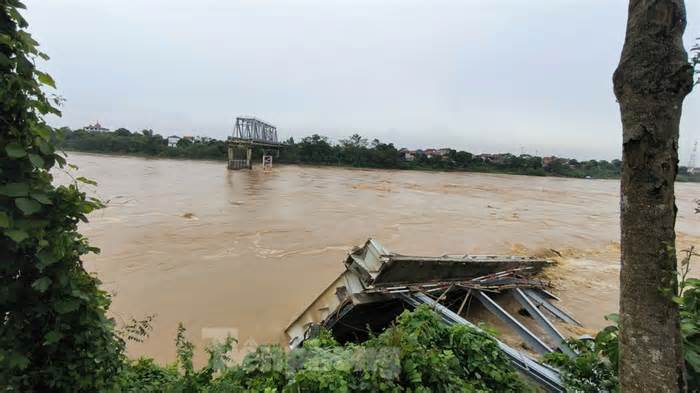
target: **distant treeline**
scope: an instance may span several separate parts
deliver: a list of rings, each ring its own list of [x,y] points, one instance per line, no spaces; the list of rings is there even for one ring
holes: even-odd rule
[[[181,138],[176,147],[168,147],[167,138],[150,130],[143,130],[139,132],[133,132],[124,128],[120,128],[112,132],[91,132],[80,129],[72,130],[66,126],[58,130],[63,138],[60,145],[67,150],[112,154],[119,154],[179,158],[202,159],[222,160],[227,158],[227,147],[225,142],[211,139],[204,143],[196,143],[192,140]]]
[[[370,141],[356,134],[335,144],[330,142],[327,137],[315,134],[297,142],[292,138],[287,140],[276,161],[282,163],[345,166],[375,168],[487,172],[545,176],[605,178],[618,178],[620,173],[621,160],[593,160],[581,161],[557,157],[540,157],[524,154],[477,154],[451,149],[431,149],[411,151],[404,149],[399,150],[391,143],[384,143],[376,139]],[[62,146],[67,150],[113,154],[123,154],[175,158],[227,160],[227,141],[205,138],[197,140],[192,138],[181,138],[175,146],[168,147],[167,138],[150,130],[134,132],[121,128],[111,132],[90,132],[83,130],[73,130],[65,127],[61,129],[63,135]],[[680,167],[679,181],[700,181],[700,174],[688,174],[686,167]],[[262,150],[254,150],[253,155],[257,161],[262,155]]]

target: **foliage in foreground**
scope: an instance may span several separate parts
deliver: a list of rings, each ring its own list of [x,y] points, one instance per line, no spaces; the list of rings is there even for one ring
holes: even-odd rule
[[[48,98],[42,88],[55,86],[50,76],[36,69],[35,61],[49,58],[37,49],[38,45],[26,31],[27,23],[18,11],[25,6],[17,0],[0,0],[0,316],[0,391],[23,392],[94,392],[111,388],[114,375],[118,374],[123,364],[123,341],[116,336],[112,321],[104,316],[110,303],[109,295],[99,288],[99,281],[84,269],[80,257],[96,251],[77,230],[77,223],[86,220],[86,215],[101,205],[99,201],[88,198],[78,188],[79,179],[67,186],[54,186],[50,170],[56,165],[63,167],[65,160],[54,148],[55,131],[42,120],[46,114],[61,115],[56,107],[61,101],[57,98]]]
[[[618,351],[618,319],[616,314],[605,317],[615,323],[598,332],[594,340],[584,340],[572,339],[567,342],[579,355],[573,359],[561,353],[553,353],[545,356],[546,362],[561,369],[562,373],[562,379],[570,392],[598,392],[603,391],[614,392],[618,391],[617,367],[619,358]],[[692,258],[698,256],[693,247],[683,252],[687,255],[681,260],[681,270],[679,276],[677,296],[672,296],[672,300],[679,305],[681,321],[680,322],[688,384],[688,390],[692,392],[700,392],[700,279],[688,278],[687,276]]]
[[[611,325],[599,332],[593,340],[569,339],[568,344],[578,355],[573,359],[565,354],[557,352],[545,355],[546,362],[560,369],[562,381],[566,387],[568,392],[584,392],[588,393],[607,392],[619,392],[617,366],[617,325]],[[617,320],[616,316],[609,316],[605,319]]]
[[[447,327],[430,308],[423,306],[412,312],[404,312],[393,327],[361,344],[340,345],[325,331],[316,339],[308,340],[303,348],[287,353],[276,346],[262,346],[246,356],[241,364],[228,367],[226,354],[231,348],[231,340],[208,349],[209,361],[201,370],[195,370],[192,365],[193,346],[184,337],[184,329],[180,328],[176,344],[178,356],[177,364],[162,367],[150,360],[142,359],[131,362],[122,376],[121,390],[125,392],[268,392],[520,392],[531,390],[512,367],[493,339],[466,326]]]

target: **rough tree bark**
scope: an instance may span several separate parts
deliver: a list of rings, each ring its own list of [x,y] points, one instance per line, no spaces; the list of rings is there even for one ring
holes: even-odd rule
[[[683,0],[630,0],[625,41],[620,62],[613,76],[614,90],[620,106],[623,130],[623,159],[621,185],[621,229],[620,358],[619,371],[621,392],[681,392],[686,390],[678,309],[663,288],[675,288],[676,282],[675,225],[676,213],[674,185],[678,167],[678,141],[682,102],[692,88],[693,76],[682,40],[686,24],[686,12]]]

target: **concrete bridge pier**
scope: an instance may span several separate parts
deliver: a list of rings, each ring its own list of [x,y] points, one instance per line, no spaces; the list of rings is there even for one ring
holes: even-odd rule
[[[236,145],[230,144],[228,147],[228,169],[236,170],[237,169],[252,169],[252,146],[247,146],[246,151],[245,158],[236,158]]]

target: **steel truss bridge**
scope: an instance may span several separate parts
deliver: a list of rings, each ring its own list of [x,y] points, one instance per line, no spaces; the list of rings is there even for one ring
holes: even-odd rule
[[[232,137],[228,139],[228,169],[252,169],[252,150],[255,146],[263,148],[263,169],[271,169],[272,163],[272,155],[268,154],[273,150],[279,157],[279,151],[284,145],[279,142],[276,127],[259,119],[252,117],[237,117]],[[236,157],[236,151],[246,149],[246,157]]]

